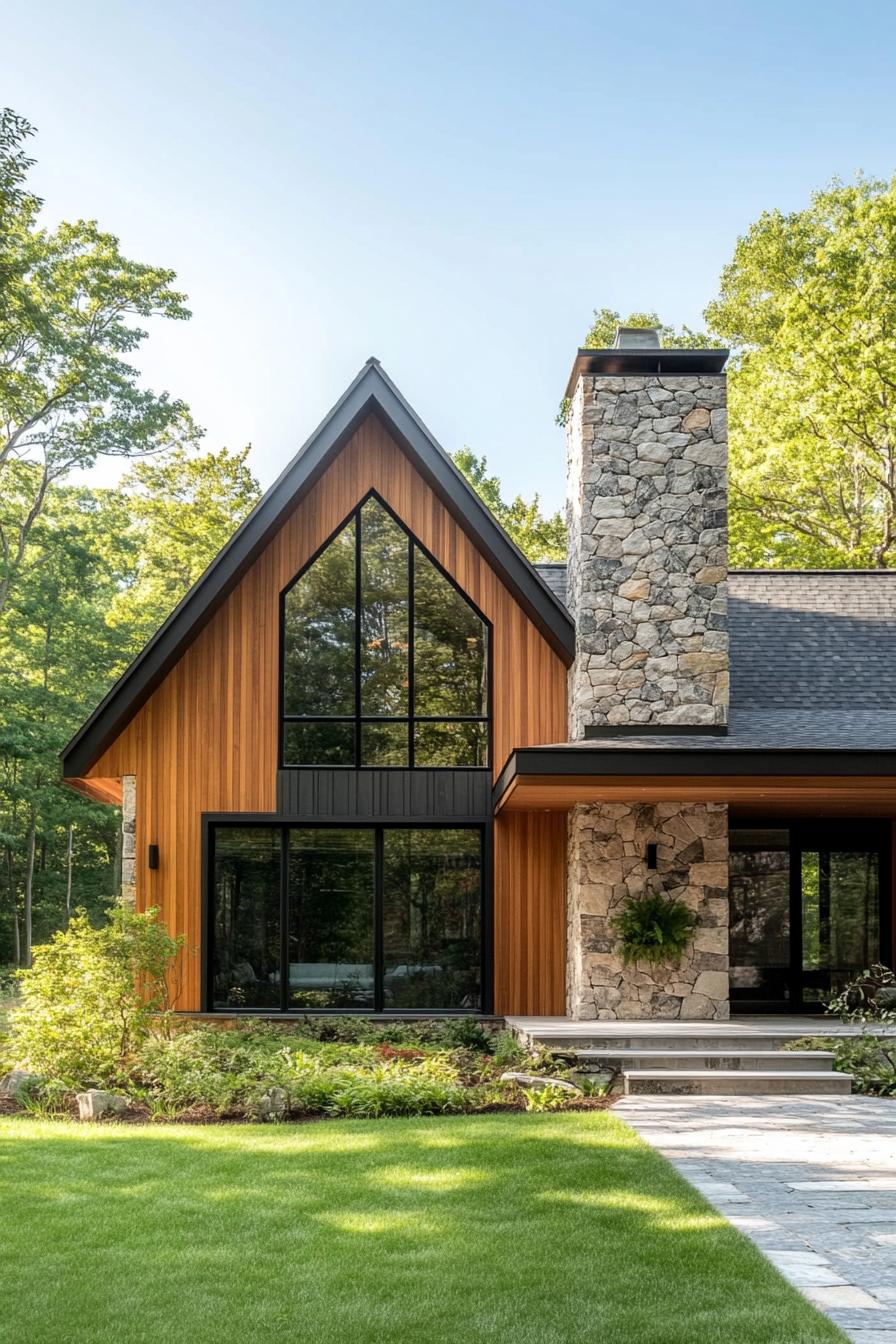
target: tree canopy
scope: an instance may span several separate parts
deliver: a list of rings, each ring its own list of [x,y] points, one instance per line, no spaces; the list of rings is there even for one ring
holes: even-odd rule
[[[180,444],[195,443],[199,433],[184,402],[143,387],[131,359],[147,336],[141,322],[156,316],[180,321],[189,317],[184,295],[174,287],[174,271],[133,261],[122,254],[117,238],[91,221],[64,222],[52,230],[38,226],[40,202],[24,185],[31,162],[22,147],[34,129],[8,109],[0,113],[0,501],[0,612],[5,605],[24,561],[30,532],[45,507],[49,488],[76,468],[89,468],[102,456],[138,457]]]
[[[837,181],[813,195],[807,207],[790,213],[765,212],[737,243],[733,257],[722,273],[719,298],[705,312],[712,330],[735,348],[730,377],[731,559],[737,565],[795,567],[887,567],[896,563],[896,206],[896,184],[860,178],[850,186]]]
[[[520,549],[532,561],[564,560],[566,556],[566,526],[559,511],[547,516],[542,514],[538,494],[528,501],[517,495],[509,503],[503,498],[501,481],[497,476],[488,474],[486,457],[477,455],[466,447],[452,454],[455,464],[483,500],[497,520]]]

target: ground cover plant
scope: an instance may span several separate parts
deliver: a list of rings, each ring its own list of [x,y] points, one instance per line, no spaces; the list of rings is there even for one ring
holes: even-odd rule
[[[810,1037],[791,1042],[785,1048],[789,1050],[825,1050],[835,1054],[834,1070],[853,1075],[853,1090],[860,1093],[885,1096],[896,1096],[896,1037],[880,1037],[870,1033],[847,1037]]]
[[[594,1344],[595,1339],[661,1344],[829,1344],[844,1337],[783,1281],[757,1250],[610,1112],[582,1114],[469,1116],[288,1126],[82,1126],[17,1117],[0,1120],[0,1201],[18,1212],[5,1223],[2,1270],[4,1325],[10,1339],[40,1339],[43,1344],[149,1344],[182,1337],[196,1344],[242,1344],[246,1339],[323,1344]]]

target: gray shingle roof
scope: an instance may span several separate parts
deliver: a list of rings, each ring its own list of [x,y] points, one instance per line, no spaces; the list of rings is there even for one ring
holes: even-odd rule
[[[731,705],[728,735],[616,736],[593,738],[570,746],[624,751],[639,748],[714,751],[738,750],[896,750],[896,571],[731,571],[728,586],[731,645]],[[566,601],[566,570],[563,564],[535,566],[557,597]]]
[[[825,710],[896,710],[896,571],[852,571],[806,572],[733,571],[729,578],[729,618],[731,638],[731,710],[794,709],[815,713]]]

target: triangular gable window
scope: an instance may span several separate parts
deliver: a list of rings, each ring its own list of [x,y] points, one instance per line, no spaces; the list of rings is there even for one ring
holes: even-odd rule
[[[282,620],[283,711],[281,757],[282,766],[398,767],[486,767],[489,761],[488,684],[489,624],[377,497],[370,494],[284,593]]]

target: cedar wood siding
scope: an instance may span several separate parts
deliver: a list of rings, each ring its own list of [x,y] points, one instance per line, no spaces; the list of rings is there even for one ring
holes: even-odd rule
[[[185,935],[188,948],[199,949],[201,934],[201,814],[205,812],[274,812],[276,803],[279,690],[279,593],[370,489],[375,489],[492,623],[493,675],[492,759],[496,775],[514,747],[561,741],[566,737],[566,668],[379,420],[371,415],[365,420],[129,725],[89,771],[88,778],[100,779],[132,774],[137,778],[137,908],[158,907],[170,931]],[[498,1013],[562,1014],[565,1008],[565,815],[507,814],[494,821],[494,1011]],[[187,956],[179,1009],[197,1011],[201,1006],[199,954]],[[150,872],[145,861],[149,843],[159,845],[160,867]]]

